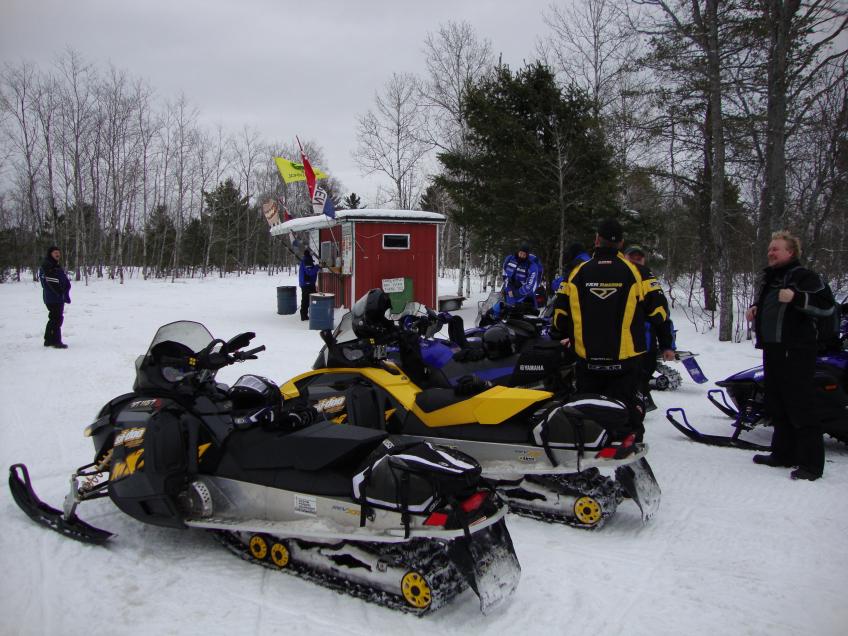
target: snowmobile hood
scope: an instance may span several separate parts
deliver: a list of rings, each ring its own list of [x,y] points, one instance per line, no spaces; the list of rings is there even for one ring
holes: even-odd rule
[[[723,387],[733,383],[744,381],[762,381],[764,376],[763,367],[760,365],[736,373],[721,381],[716,382],[717,385]]]

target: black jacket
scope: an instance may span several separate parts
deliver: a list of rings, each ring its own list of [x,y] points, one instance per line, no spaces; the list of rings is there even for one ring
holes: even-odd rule
[[[800,265],[796,259],[778,268],[766,267],[763,271],[759,282],[755,305],[757,312],[755,318],[756,347],[760,348],[767,343],[779,343],[789,347],[815,347],[817,343],[817,333],[816,318],[832,315],[834,308],[832,297],[820,276],[814,272]],[[777,296],[781,288],[788,288],[796,293],[791,303],[778,303]]]
[[[668,325],[668,306],[660,285],[648,268],[632,263],[614,248],[597,248],[590,260],[576,265],[560,288],[555,299],[551,333],[554,338],[570,337],[577,357],[594,362],[615,362],[635,357],[647,352],[645,321],[650,322],[655,327],[661,349],[672,349],[671,334]]]
[[[65,272],[59,263],[48,253],[42,263],[39,272],[39,277],[43,291],[43,300],[45,304],[54,304],[71,303],[70,292],[71,284]]]

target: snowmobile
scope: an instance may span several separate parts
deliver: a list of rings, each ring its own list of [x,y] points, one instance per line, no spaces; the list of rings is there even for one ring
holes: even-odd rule
[[[649,520],[658,510],[661,492],[646,457],[649,446],[634,441],[625,404],[596,394],[575,395],[565,400],[557,399],[551,392],[493,385],[469,375],[452,388],[429,384],[430,373],[421,360],[417,331],[404,331],[386,316],[390,300],[381,290],[373,290],[358,301],[333,332],[320,332],[326,343],[312,370],[287,381],[281,388],[285,399],[304,399],[331,421],[362,426],[376,426],[390,433],[449,446],[471,455],[481,464],[484,477],[492,479],[515,513],[583,528],[601,528],[625,496],[632,499],[641,510],[643,520]],[[402,362],[398,364],[388,359],[387,346],[400,346]]]
[[[230,387],[215,381],[216,372],[227,365],[254,358],[265,346],[244,350],[255,334],[245,332],[226,342],[214,338],[201,323],[180,320],[160,327],[145,354],[137,359],[134,391],[109,401],[84,433],[94,441],[94,460],[74,471],[62,511],[50,507],[36,496],[25,464],[11,465],[9,483],[15,502],[35,521],[78,541],[102,545],[112,534],[87,524],[75,514],[79,503],[107,496],[123,512],[144,523],[174,528],[197,528],[211,531],[226,548],[243,558],[388,607],[417,614],[434,611],[470,586],[479,596],[482,611],[488,611],[510,595],[517,585],[520,569],[504,519],[508,506],[482,477],[477,461],[456,450],[394,438],[379,428],[337,426],[317,418],[315,410],[300,400],[284,404],[278,385],[260,376],[244,375]]]
[[[413,300],[407,304],[399,315],[391,316],[401,328],[419,333],[422,359],[430,371],[430,384],[452,389],[464,377],[470,374],[496,385],[547,390],[560,395],[573,394],[573,361],[562,346],[547,336],[548,323],[532,315],[508,314],[500,321],[481,327],[465,328],[461,317],[445,312],[437,312]],[[389,358],[400,364],[400,354],[398,346],[388,346]],[[448,338],[438,335],[444,326],[448,326]]]
[[[748,450],[769,451],[770,447],[744,439],[740,435],[757,427],[770,425],[770,418],[765,406],[765,375],[762,364],[734,374],[715,384],[721,388],[708,390],[707,399],[725,415],[733,419],[731,435],[709,434],[701,432],[691,424],[682,408],[667,409],[666,417],[677,429],[695,441],[711,445],[741,448]],[[841,308],[842,318],[839,336],[836,342],[817,356],[814,380],[816,401],[812,406],[820,418],[824,432],[848,445],[848,304],[842,303]]]

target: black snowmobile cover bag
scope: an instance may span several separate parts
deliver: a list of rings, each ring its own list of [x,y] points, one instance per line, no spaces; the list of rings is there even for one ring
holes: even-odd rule
[[[560,448],[601,449],[609,439],[618,437],[619,433],[629,429],[629,415],[627,407],[621,402],[596,394],[576,394],[566,403],[550,410],[547,415],[533,430],[534,439],[538,445]]]
[[[416,514],[428,513],[443,497],[464,499],[474,493],[479,487],[481,467],[473,458],[453,449],[438,448],[427,442],[400,442],[388,437],[368,458],[352,479],[354,498],[361,503],[367,503],[376,507]]]

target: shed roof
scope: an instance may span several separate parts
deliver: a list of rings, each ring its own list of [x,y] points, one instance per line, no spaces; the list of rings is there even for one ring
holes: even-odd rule
[[[438,213],[413,210],[373,209],[350,209],[346,210],[337,210],[335,220],[322,214],[296,218],[270,228],[271,235],[278,235],[293,232],[334,227],[342,222],[349,221],[374,222],[386,221],[391,222],[413,222],[444,223],[446,219],[445,215]]]

